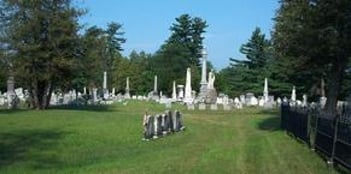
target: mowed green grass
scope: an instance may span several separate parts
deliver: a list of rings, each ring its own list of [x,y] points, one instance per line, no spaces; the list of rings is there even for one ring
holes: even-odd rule
[[[277,112],[269,112],[258,109],[252,108],[227,112],[222,111],[216,112],[206,111],[187,111],[181,106],[175,106],[183,112],[186,131],[178,133],[153,141],[147,142],[141,141],[142,135],[142,114],[147,110],[152,113],[164,112],[164,107],[155,103],[129,102],[127,106],[117,104],[110,107],[71,109],[52,109],[45,111],[0,111],[0,173],[118,173],[222,173],[266,173],[279,174],[314,173],[318,174],[329,173],[337,173],[324,162],[316,153],[309,150],[307,146],[286,135],[283,131],[279,130],[280,121]]]

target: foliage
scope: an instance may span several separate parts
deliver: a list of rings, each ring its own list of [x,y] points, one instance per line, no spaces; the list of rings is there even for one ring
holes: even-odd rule
[[[260,28],[256,28],[252,34],[251,38],[249,39],[247,43],[243,44],[240,49],[240,52],[246,56],[246,60],[239,60],[231,58],[231,66],[222,71],[223,75],[228,82],[227,90],[230,90],[230,95],[234,96],[238,96],[245,93],[249,92],[257,94],[262,94],[264,78],[269,76],[268,65],[272,58],[271,42],[270,42],[261,31]]]
[[[77,58],[79,53],[76,47],[79,41],[77,33],[79,27],[78,18],[85,12],[73,6],[71,0],[59,0],[55,1],[47,0],[39,1],[3,0],[0,5],[2,12],[0,18],[0,24],[5,30],[6,35],[2,35],[1,43],[8,45],[7,49],[11,49],[14,54],[14,58],[10,63],[16,68],[11,68],[18,78],[29,91],[32,98],[32,106],[37,109],[43,109],[47,107],[50,100],[51,94],[55,86],[59,84],[62,79],[67,79],[72,76],[72,68],[74,60]]]
[[[351,21],[349,17],[351,14],[351,2],[347,0],[336,1],[330,0],[321,1],[317,0],[311,0],[293,1],[283,0],[277,14],[275,20],[276,22],[273,35],[273,43],[279,58],[284,59],[297,64],[295,70],[309,70],[314,76],[317,74],[323,78],[323,74],[326,74],[327,86],[327,101],[326,110],[330,112],[335,112],[336,101],[340,98],[339,92],[343,82],[343,77],[347,68],[349,60],[351,56],[351,51],[349,46],[351,43]]]
[[[192,85],[194,89],[198,89],[199,84],[200,80],[200,66],[199,68],[201,54],[200,54],[203,47],[203,41],[204,37],[202,35],[207,27],[206,21],[205,21],[200,18],[196,17],[192,18],[189,14],[184,14],[176,18],[176,23],[172,24],[170,28],[172,33],[168,40],[161,47],[154,56],[151,62],[152,70],[155,74],[159,76],[160,81],[159,82],[160,90],[166,93],[171,94],[172,84],[174,80],[179,84],[185,84],[186,69],[189,67],[192,68]]]

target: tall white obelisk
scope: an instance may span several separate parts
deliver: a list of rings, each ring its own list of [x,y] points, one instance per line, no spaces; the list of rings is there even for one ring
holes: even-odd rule
[[[184,103],[192,103],[193,101],[192,95],[191,80],[191,68],[187,68],[186,78],[186,82],[185,91]]]

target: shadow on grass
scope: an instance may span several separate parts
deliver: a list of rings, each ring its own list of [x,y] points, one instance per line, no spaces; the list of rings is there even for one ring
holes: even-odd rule
[[[59,167],[63,165],[54,153],[45,152],[55,147],[59,140],[69,133],[55,130],[22,130],[18,131],[9,133],[0,133],[0,169],[17,163],[28,163],[34,168],[41,169],[55,167]]]
[[[107,105],[62,105],[60,106],[53,106],[49,108],[49,110],[53,109],[54,110],[70,110],[85,111],[102,112],[111,112],[113,111],[111,107]]]
[[[275,117],[270,117],[265,119],[258,123],[258,127],[260,130],[269,131],[280,131],[282,130],[280,126],[281,121],[280,118],[281,117],[273,116]]]
[[[3,113],[3,115],[13,114],[23,112],[29,111],[29,109],[8,109],[2,108],[4,109],[0,109],[0,117]]]
[[[279,110],[275,109],[263,109],[265,110],[261,110],[259,113],[259,114],[270,115],[275,116],[279,116],[280,112],[279,114]]]

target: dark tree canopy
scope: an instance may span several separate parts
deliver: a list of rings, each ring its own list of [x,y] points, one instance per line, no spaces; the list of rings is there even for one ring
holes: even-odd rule
[[[327,85],[327,101],[326,110],[331,113],[334,113],[337,100],[340,97],[339,92],[341,88],[346,70],[351,56],[351,22],[350,18],[351,14],[351,1],[347,0],[308,0],[294,1],[282,0],[280,8],[275,19],[276,23],[274,28],[273,37],[273,43],[279,57],[295,63],[297,68],[311,70],[315,73],[319,72],[320,76],[326,75]]]
[[[79,52],[77,49],[79,38],[77,34],[79,28],[78,17],[82,15],[83,11],[73,6],[71,0],[59,0],[55,1],[49,0],[43,0],[39,1],[33,0],[24,1],[20,0],[2,0],[0,6],[2,12],[0,18],[0,24],[6,34],[1,38],[1,42],[8,45],[8,49],[12,50],[15,54],[12,61],[13,66],[12,70],[23,83],[29,90],[32,100],[32,106],[38,109],[43,109],[48,107],[52,91],[55,85],[58,85],[59,81],[72,74],[71,68],[75,59],[78,57]]]

